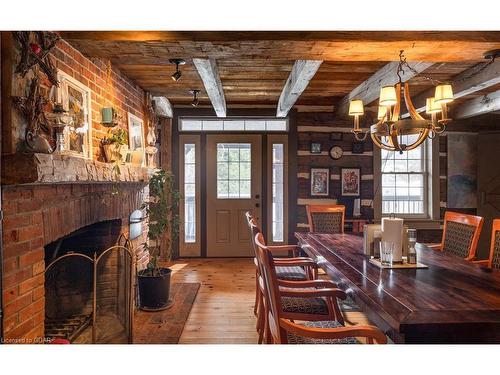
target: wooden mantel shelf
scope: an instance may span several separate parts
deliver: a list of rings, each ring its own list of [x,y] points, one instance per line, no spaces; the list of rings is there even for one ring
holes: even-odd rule
[[[34,184],[73,183],[104,183],[108,182],[129,183],[147,183],[154,171],[153,169],[127,163],[119,165],[120,171],[119,175],[113,168],[115,164],[111,163],[107,163],[67,155],[55,154],[40,154],[40,153],[28,154],[18,153],[10,155],[3,155],[2,176],[2,185]]]

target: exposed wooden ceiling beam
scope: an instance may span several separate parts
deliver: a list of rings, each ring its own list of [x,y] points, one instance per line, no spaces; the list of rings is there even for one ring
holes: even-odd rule
[[[172,118],[173,116],[173,109],[170,102],[166,97],[162,96],[154,96],[153,99],[155,107],[155,111],[157,116],[164,117]]]
[[[226,103],[223,89],[218,70],[215,60],[211,59],[206,59],[194,58],[193,62],[204,85],[206,91],[212,103],[212,105],[216,113],[217,117],[226,117]]]
[[[486,66],[482,65],[475,66],[463,72],[453,79],[452,83],[454,94],[454,98],[457,99],[495,85],[500,84],[500,61],[495,61]],[[412,98],[413,103],[417,110],[417,112],[422,112],[425,110],[426,98],[435,96],[434,95],[435,88],[431,88]],[[407,117],[410,115],[406,114],[402,117]]]
[[[492,93],[482,96],[473,99],[462,103],[453,110],[452,117],[455,121],[456,120],[464,119],[500,110],[500,90],[499,90]]]
[[[80,32],[61,32],[62,37],[86,54],[93,57],[111,58],[113,63],[134,64],[168,64],[168,59],[173,56],[182,58],[249,59],[272,59],[340,61],[391,61],[402,48],[410,61],[430,61],[434,62],[457,61],[482,61],[484,51],[500,48],[500,32],[492,31],[484,31],[468,32],[464,31],[448,32],[404,31],[352,32],[348,31],[322,32],[174,32],[137,31],[128,32],[84,31]]]
[[[347,117],[348,113],[349,103],[351,99],[361,99],[365,105],[367,105],[377,99],[379,95],[381,87],[396,84],[399,78],[396,73],[399,62],[390,62],[375,73],[345,96],[338,104],[335,112],[338,117]],[[433,63],[425,62],[410,62],[408,63],[413,70],[405,69],[402,75],[402,81],[405,82],[409,80],[422,71],[433,65]]]
[[[317,60],[297,60],[294,64],[287,80],[284,86],[279,99],[276,116],[279,117],[286,117],[288,113],[309,83],[318,69],[322,62]]]
[[[496,31],[62,31],[61,36],[66,39],[85,39],[97,41],[187,41],[191,40],[224,42],[229,41],[276,40],[306,40],[311,41],[318,40],[334,42],[343,41],[382,41],[386,42],[411,40],[416,42],[421,41],[468,41],[475,42],[500,41],[500,32]]]

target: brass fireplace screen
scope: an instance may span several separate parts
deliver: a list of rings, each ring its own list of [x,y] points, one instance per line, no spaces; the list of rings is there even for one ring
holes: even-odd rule
[[[45,320],[45,336],[52,339],[66,339],[73,343],[132,343],[133,323],[133,284],[135,264],[135,258],[131,249],[129,241],[125,239],[124,244],[112,246],[99,253],[95,252],[91,256],[81,253],[69,252],[56,259],[47,266],[45,272],[46,305]]]

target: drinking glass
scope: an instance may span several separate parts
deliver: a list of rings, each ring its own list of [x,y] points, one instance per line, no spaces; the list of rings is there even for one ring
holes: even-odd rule
[[[384,265],[392,265],[393,256],[394,248],[394,243],[390,242],[383,241],[382,243],[381,241],[381,250],[380,254],[381,264]]]

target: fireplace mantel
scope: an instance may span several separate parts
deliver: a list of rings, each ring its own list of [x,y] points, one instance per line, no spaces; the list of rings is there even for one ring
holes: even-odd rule
[[[35,153],[29,154],[18,153],[10,155],[4,155],[2,169],[2,185],[34,184],[75,183],[103,183],[108,182],[131,183],[147,183],[149,177],[153,174],[154,169],[139,166],[128,163],[118,165],[120,172],[119,174],[114,170],[115,164],[101,162],[68,155]]]

